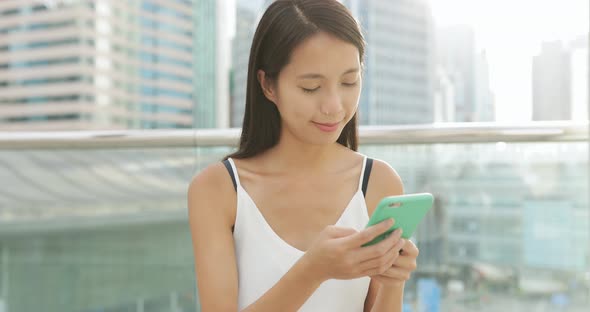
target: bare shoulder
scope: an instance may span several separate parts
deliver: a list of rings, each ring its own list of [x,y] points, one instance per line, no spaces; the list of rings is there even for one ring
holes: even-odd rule
[[[188,199],[189,221],[193,246],[197,286],[202,311],[236,311],[238,294],[238,275],[236,265],[232,227],[235,221],[236,197],[231,178],[222,162],[217,162],[204,169],[193,178],[188,188]]]
[[[225,167],[222,162],[216,162],[209,165],[194,176],[193,177],[189,186],[189,190],[194,190],[196,191],[202,188],[207,188],[209,187],[214,188],[214,186],[219,186],[219,183],[224,184],[227,182],[231,182],[231,179]]]
[[[215,162],[205,168],[193,177],[188,188],[188,198],[189,214],[207,215],[212,218],[211,213],[230,223],[231,227],[235,219],[235,214],[236,192],[231,177],[222,162]]]
[[[386,162],[378,159],[374,159],[369,183],[373,183],[371,186],[376,190],[380,190],[387,193],[403,193],[403,186],[402,179],[394,168]]]
[[[374,159],[367,187],[366,199],[369,215],[371,214],[378,203],[385,196],[401,195],[404,193],[404,189],[402,179],[394,168],[386,162],[378,159]]]

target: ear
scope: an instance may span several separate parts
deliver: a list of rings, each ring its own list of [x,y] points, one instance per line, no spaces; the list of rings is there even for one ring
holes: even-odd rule
[[[259,69],[257,73],[257,75],[258,81],[265,96],[268,100],[276,104],[276,98],[277,98],[274,83],[268,79],[267,78],[265,73],[263,70]]]

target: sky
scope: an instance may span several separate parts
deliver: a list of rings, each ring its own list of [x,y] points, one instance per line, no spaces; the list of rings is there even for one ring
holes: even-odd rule
[[[588,0],[430,0],[435,23],[440,26],[446,26],[458,24],[469,25],[474,29],[478,51],[484,49],[487,55],[490,69],[490,84],[496,98],[496,119],[500,122],[516,122],[532,120],[532,57],[540,52],[541,41],[562,40],[566,42],[588,33],[589,25],[589,13]],[[581,106],[587,103],[576,103]]]

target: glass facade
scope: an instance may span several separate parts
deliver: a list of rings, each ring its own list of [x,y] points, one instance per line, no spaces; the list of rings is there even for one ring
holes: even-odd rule
[[[200,1],[180,1],[168,2],[144,0],[129,0],[121,2],[101,1],[87,1],[61,2],[53,7],[48,4],[15,3],[2,10],[3,19],[0,25],[0,35],[4,39],[0,45],[0,102],[7,110],[0,112],[0,130],[58,130],[214,127],[216,99],[215,94],[199,101],[195,95],[215,88],[214,81],[203,80],[202,71],[215,74],[214,69],[199,65],[215,63],[208,60],[198,63],[194,61],[196,41],[215,40],[208,29],[198,32],[197,13],[215,22],[215,14],[201,12]],[[35,103],[39,109],[32,113],[18,109],[24,103]],[[215,55],[215,45],[203,44],[208,50],[207,55]],[[201,90],[195,90],[195,85],[200,85]]]
[[[200,1],[196,1],[193,6],[193,10],[196,17],[193,22],[195,31],[194,35],[195,45],[195,50],[193,56],[193,63],[195,64],[194,73],[196,78],[194,86],[195,102],[195,108],[193,112],[194,123],[202,128],[213,128],[217,127],[216,117],[217,115],[217,106],[211,103],[216,103],[217,95],[217,69],[218,55],[216,51],[218,30],[217,25],[216,2],[212,0],[204,0]]]

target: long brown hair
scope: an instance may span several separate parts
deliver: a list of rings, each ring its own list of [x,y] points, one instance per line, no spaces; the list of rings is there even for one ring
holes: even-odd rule
[[[362,65],[365,51],[365,43],[360,27],[347,8],[336,0],[276,0],[266,10],[259,23],[254,36],[251,48],[248,68],[245,112],[238,151],[224,158],[249,158],[263,152],[277,144],[280,136],[281,126],[281,119],[277,107],[265,97],[257,77],[258,70],[264,70],[266,78],[275,83],[280,72],[289,62],[293,50],[302,42],[309,37],[321,31],[328,33],[357,47]],[[358,149],[358,112],[353,117],[344,128],[337,142],[355,151]]]

